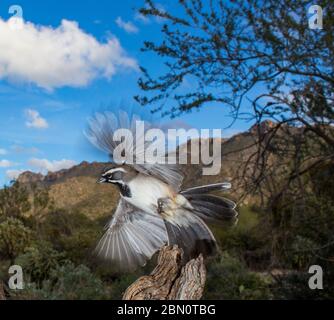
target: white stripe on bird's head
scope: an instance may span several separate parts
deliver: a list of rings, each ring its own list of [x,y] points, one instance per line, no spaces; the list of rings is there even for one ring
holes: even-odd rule
[[[101,183],[115,183],[122,182],[124,174],[127,172],[124,168],[118,167],[119,168],[106,169],[101,175],[101,177],[99,181]]]
[[[126,173],[126,170],[124,168],[118,167],[116,168],[109,169],[102,174],[102,175],[106,175],[113,174],[115,172],[121,172]]]

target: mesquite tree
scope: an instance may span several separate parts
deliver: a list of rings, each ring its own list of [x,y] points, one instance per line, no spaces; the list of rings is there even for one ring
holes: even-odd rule
[[[333,181],[334,148],[334,2],[330,0],[317,1],[317,13],[313,7],[314,1],[270,0],[177,0],[164,8],[153,0],[147,0],[145,6],[139,11],[146,17],[158,17],[163,23],[161,41],[145,41],[143,50],[156,54],[164,64],[164,73],[156,75],[156,70],[148,70],[143,66],[139,85],[143,92],[134,98],[143,106],[150,106],[154,112],[159,112],[163,115],[174,117],[186,112],[214,103],[228,109],[236,120],[241,117],[251,119],[258,124],[256,138],[249,148],[249,156],[240,167],[239,181],[243,181],[245,191],[260,194],[265,197],[271,212],[271,223],[278,228],[288,224],[287,220],[291,219],[291,213],[284,215],[284,206],[298,203],[298,214],[306,214],[310,209],[305,200],[311,189],[312,196],[321,190],[319,197],[326,196],[329,200],[333,197],[325,194],[324,181]],[[267,119],[274,121],[269,126],[262,122]],[[276,243],[282,243],[279,238]]]
[[[316,146],[312,154],[313,161],[296,156],[295,160],[302,161],[305,168],[298,162],[298,171],[304,172],[309,166],[313,167],[326,161],[333,160],[334,137],[332,127],[334,119],[334,5],[333,1],[321,1],[323,12],[323,29],[310,29],[309,24],[309,11],[312,1],[268,0],[238,0],[232,1],[210,0],[179,0],[178,4],[183,13],[178,10],[174,13],[162,8],[151,0],[147,0],[145,7],[140,10],[142,15],[160,17],[164,22],[162,29],[163,36],[160,43],[146,41],[143,50],[156,52],[165,62],[166,70],[164,74],[154,77],[142,66],[143,76],[138,80],[144,95],[134,97],[143,105],[153,105],[155,112],[161,111],[163,115],[177,116],[194,108],[204,107],[208,103],[220,103],[222,107],[229,107],[234,116],[238,117],[242,105],[248,106],[247,115],[260,122],[267,118],[273,119],[278,124],[269,130],[274,136],[285,123],[290,127],[303,128],[299,133],[299,141],[290,141],[292,150],[287,150],[287,146],[281,145],[285,152],[301,152],[306,145],[304,137],[306,132],[310,132],[310,138],[316,139]],[[267,134],[266,139],[259,139],[262,153],[270,150],[266,144],[272,140]],[[182,86],[187,79],[191,79],[192,86]],[[290,179],[300,174],[293,168]],[[265,156],[259,153],[257,160]]]

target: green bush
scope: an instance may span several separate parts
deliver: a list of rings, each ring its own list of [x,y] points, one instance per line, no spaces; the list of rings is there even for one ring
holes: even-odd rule
[[[25,253],[21,255],[16,259],[15,263],[23,268],[25,275],[29,277],[31,282],[35,282],[39,284],[43,281],[49,278],[51,270],[58,267],[65,259],[65,254],[55,251],[50,243],[43,241],[41,241],[33,246],[26,248]]]
[[[86,263],[94,249],[100,237],[103,230],[97,223],[84,215],[77,212],[67,212],[63,210],[60,210],[49,213],[43,222],[42,229],[43,238],[49,240],[58,251],[64,251],[69,259],[77,264]]]
[[[83,262],[87,262],[93,254],[96,244],[100,237],[99,233],[94,230],[86,229],[87,230],[81,229],[83,230],[78,230],[74,231],[72,235],[62,237],[61,240],[62,249],[66,252],[68,257],[74,262],[78,263]]]
[[[24,213],[28,212],[31,208],[31,204],[29,200],[29,194],[26,188],[22,186],[19,182],[15,182],[9,187],[6,186],[2,189],[0,189],[0,220],[10,217],[17,218],[21,217]]]
[[[287,254],[287,260],[290,261],[293,268],[299,270],[304,269],[313,264],[314,264],[315,256],[313,250],[318,246],[313,241],[308,238],[307,238],[297,235],[295,239],[292,241],[290,250]]]
[[[12,260],[20,254],[24,252],[25,248],[29,247],[32,243],[33,235],[32,231],[28,228],[24,226],[24,225],[20,220],[13,218],[8,218],[0,223],[0,251],[1,255],[8,258]]]
[[[125,274],[120,276],[111,283],[111,299],[116,300],[121,300],[123,296],[126,289],[139,278],[137,274]]]
[[[28,283],[23,291],[19,293],[17,293],[15,298],[21,299],[58,300],[89,300],[108,299],[109,295],[109,291],[103,285],[102,281],[92,273],[86,266],[82,265],[76,266],[71,262],[67,262],[63,265],[56,268],[50,271],[50,276],[48,280],[43,281],[42,285],[40,286],[35,283]]]
[[[223,255],[218,257],[209,265],[208,270],[207,282],[204,297],[204,299],[257,299],[271,299],[270,288],[270,279],[250,271],[236,258],[232,257],[226,253]]]
[[[273,287],[272,290],[275,299],[279,299],[294,300],[298,299],[305,300],[322,300],[326,299],[333,300],[334,294],[334,272],[332,263],[328,262],[324,264],[324,261],[319,261],[318,264],[322,266],[323,270],[323,290],[311,290],[308,284],[309,280],[312,275],[305,270],[302,272],[291,272],[285,275],[280,277]]]

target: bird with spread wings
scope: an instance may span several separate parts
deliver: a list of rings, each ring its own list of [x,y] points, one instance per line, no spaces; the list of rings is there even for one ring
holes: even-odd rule
[[[144,265],[162,247],[167,244],[172,245],[177,244],[183,251],[183,259],[187,261],[201,253],[206,256],[214,253],[216,249],[216,240],[205,222],[214,223],[235,220],[237,216],[236,204],[230,200],[210,193],[214,191],[231,189],[230,183],[225,182],[190,188],[183,190],[182,186],[184,175],[179,165],[154,160],[145,158],[145,153],[156,141],[145,141],[145,135],[149,129],[156,128],[152,122],[144,121],[138,115],[130,115],[122,110],[117,113],[113,112],[104,112],[98,113],[90,119],[86,135],[91,143],[108,154],[111,159],[111,165],[102,172],[99,182],[112,184],[118,187],[120,194],[120,199],[117,207],[96,250],[99,256],[111,262],[121,270],[132,270]],[[116,149],[121,145],[123,149],[122,159],[115,160]],[[145,124],[144,130],[139,133],[137,129],[138,121]]]

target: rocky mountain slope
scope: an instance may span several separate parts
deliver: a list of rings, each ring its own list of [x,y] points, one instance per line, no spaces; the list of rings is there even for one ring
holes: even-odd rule
[[[96,217],[111,213],[114,209],[119,197],[117,188],[111,185],[103,185],[95,183],[99,176],[108,163],[89,162],[82,162],[82,163],[69,169],[56,172],[50,172],[45,176],[30,172],[24,172],[19,176],[18,181],[28,187],[34,184],[43,188],[49,188],[51,197],[54,201],[57,208],[64,208],[72,210],[79,210],[86,215]],[[253,127],[249,131],[236,135],[229,139],[220,139],[221,147],[221,153],[220,157],[222,162],[220,173],[214,176],[202,176],[201,165],[184,165],[183,170],[185,174],[184,187],[193,186],[224,181],[232,181],[234,189],[229,193],[230,197],[236,199],[242,194],[242,183],[238,178],[240,167],[244,164],[250,153],[255,151],[256,146],[254,145],[256,134],[258,127]],[[271,125],[270,121],[261,125],[261,130],[268,130]],[[189,140],[188,144],[181,146],[182,149],[188,148],[188,154],[191,149],[191,143]],[[242,200],[247,204],[250,198]]]

